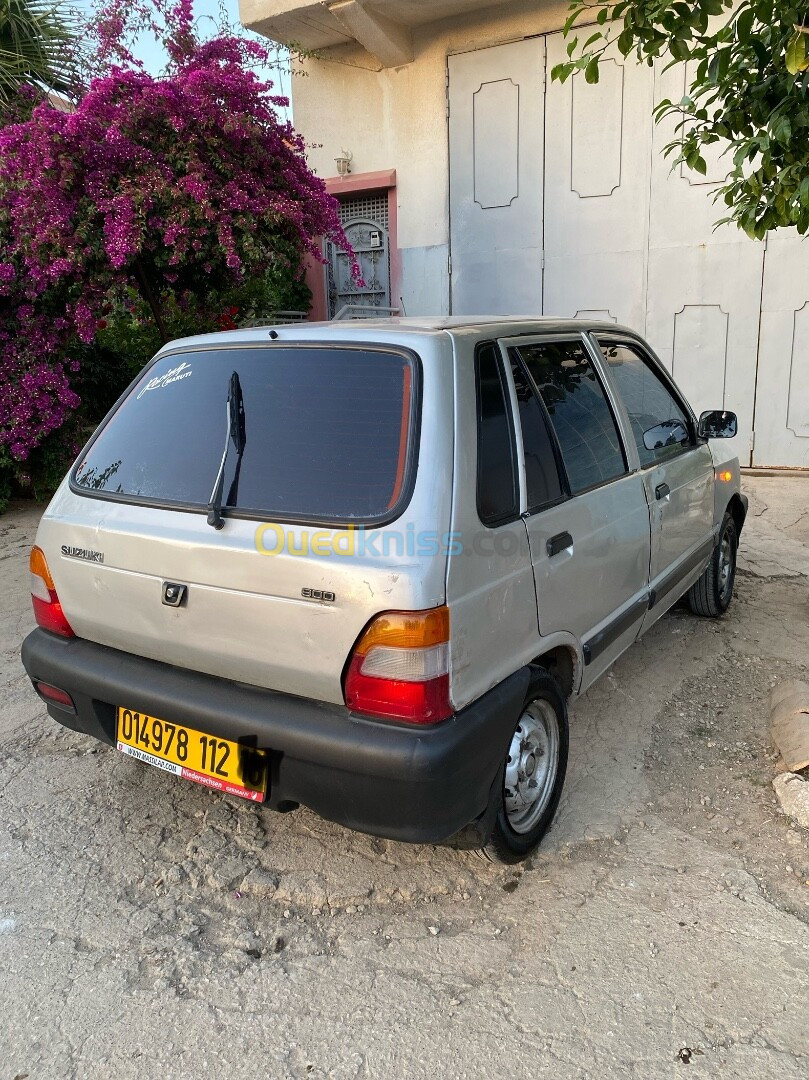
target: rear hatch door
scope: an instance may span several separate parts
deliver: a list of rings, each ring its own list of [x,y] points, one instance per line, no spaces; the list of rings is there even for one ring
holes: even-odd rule
[[[423,569],[394,545],[386,559],[364,548],[368,535],[392,530],[413,494],[419,422],[420,364],[413,354],[393,346],[263,345],[259,347],[217,345],[165,354],[152,363],[88,446],[44,518],[38,539],[46,554],[63,608],[77,635],[130,652],[220,676],[324,700],[342,701],[341,674],[349,650],[370,617],[380,609],[424,607],[443,602],[442,584],[425,593]],[[208,524],[209,504],[223,460],[221,529]],[[244,419],[234,438],[233,380],[237,373]],[[166,587],[181,585],[180,605],[167,604]]]

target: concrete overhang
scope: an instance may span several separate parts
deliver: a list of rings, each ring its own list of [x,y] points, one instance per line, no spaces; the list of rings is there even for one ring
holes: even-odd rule
[[[319,51],[343,45],[359,44],[384,67],[395,67],[410,63],[413,59],[412,30],[423,25],[507,4],[510,0],[320,0],[239,0],[240,18],[245,27],[282,44],[299,46],[306,50]]]

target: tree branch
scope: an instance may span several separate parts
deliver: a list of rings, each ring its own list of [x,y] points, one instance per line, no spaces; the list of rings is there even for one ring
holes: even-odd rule
[[[158,300],[152,288],[140,258],[135,258],[134,263],[134,272],[141,293],[151,311],[164,345],[170,338],[162,316],[162,311]]]

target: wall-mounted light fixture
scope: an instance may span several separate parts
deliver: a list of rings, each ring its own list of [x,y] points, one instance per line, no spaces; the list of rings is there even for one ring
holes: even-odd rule
[[[345,176],[351,172],[351,163],[353,156],[350,151],[342,149],[340,155],[334,158],[337,170],[337,174],[342,177]]]

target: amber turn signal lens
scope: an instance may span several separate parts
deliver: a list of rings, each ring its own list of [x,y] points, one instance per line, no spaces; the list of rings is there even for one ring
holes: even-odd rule
[[[720,471],[717,475],[719,480],[723,482],[731,482],[733,478],[733,474],[730,470]]]
[[[48,590],[54,591],[55,587],[44,553],[38,546],[34,546],[31,551],[29,562],[29,568],[31,573],[44,581]]]
[[[38,546],[33,546],[29,561],[29,567],[31,574],[31,585],[32,601],[35,618],[39,626],[53,633],[66,637],[74,637],[74,632],[62,609],[44,553]]]
[[[388,612],[375,618],[357,644],[354,651],[354,655],[364,655],[376,646],[385,646],[401,649],[424,648],[449,641],[449,609],[445,606],[422,612]]]

